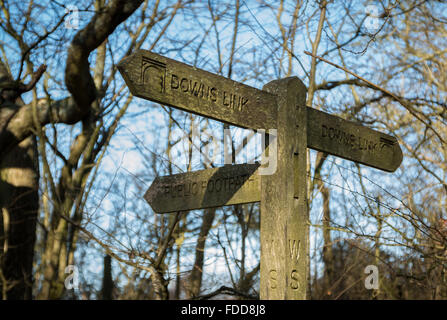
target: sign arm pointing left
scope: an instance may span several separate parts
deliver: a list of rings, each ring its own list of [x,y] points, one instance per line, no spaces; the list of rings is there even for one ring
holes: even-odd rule
[[[151,206],[156,213],[164,213],[180,211],[184,211],[229,205],[248,203],[260,201],[260,180],[257,170],[260,164],[241,164],[235,165],[165,176],[156,178],[144,196],[146,200]]]

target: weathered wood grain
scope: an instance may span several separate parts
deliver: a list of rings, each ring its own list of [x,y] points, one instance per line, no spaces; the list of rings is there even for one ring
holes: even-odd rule
[[[261,224],[260,228],[261,248],[260,295],[261,299],[272,299],[287,300],[306,299],[307,283],[307,277],[308,235],[307,231],[308,221],[306,175],[307,155],[306,110],[305,104],[306,96],[306,88],[298,78],[294,77],[269,82],[263,89],[277,95],[278,104],[277,159],[277,168],[275,173],[271,175],[261,175]]]
[[[277,111],[275,97],[269,93],[226,78],[159,55],[146,50],[137,50],[135,53],[121,61],[118,68],[133,95],[200,115],[241,127],[255,129],[264,129],[275,128]]]
[[[139,97],[157,102],[244,128],[259,129],[276,128],[277,111],[276,98],[274,94],[248,86],[232,80],[159,55],[145,50],[139,50],[130,56],[122,60],[118,67],[132,94]],[[383,170],[390,172],[396,171],[402,160],[402,153],[396,138],[329,114],[310,108],[307,113],[308,128],[308,147]]]
[[[307,133],[308,147],[320,151],[337,156],[379,169],[390,172],[394,172],[402,162],[402,152],[396,138],[361,125],[343,119],[312,108],[308,108],[307,113],[307,117],[308,129]]]
[[[257,170],[260,164],[239,164],[237,165],[227,166],[216,168],[184,173],[161,177],[157,177],[147,191],[144,197],[156,213],[164,213],[224,206],[227,205],[242,204],[260,201],[260,180]]]
[[[309,236],[308,229],[309,224],[307,192],[307,147],[390,172],[395,171],[402,161],[402,153],[396,138],[326,113],[305,106],[307,88],[298,78],[294,77],[272,81],[259,90],[231,80],[145,50],[139,50],[119,63],[118,67],[132,94],[139,97],[241,127],[255,129],[277,129],[277,156],[276,171],[270,175],[258,175],[259,164],[246,164],[229,166],[156,178],[144,196],[155,212],[162,213],[191,210],[261,201],[261,224],[260,228],[261,248],[260,299],[306,299],[308,280]]]

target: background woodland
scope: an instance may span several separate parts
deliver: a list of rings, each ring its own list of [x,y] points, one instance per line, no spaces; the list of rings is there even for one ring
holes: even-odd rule
[[[398,137],[405,158],[399,169],[390,174],[309,150],[308,174],[310,222],[310,268],[309,299],[447,299],[447,5],[441,1],[300,1],[226,0],[220,1],[166,0],[24,1],[0,1],[0,297],[4,299],[198,299],[225,298],[238,299],[259,298],[259,203],[161,215],[156,215],[142,197],[155,177],[220,165],[197,161],[197,151],[207,144],[206,135],[186,144],[194,127],[219,136],[229,126],[132,96],[116,68],[117,63],[140,47],[258,88],[275,79],[297,75],[307,86],[307,105]],[[245,163],[243,137],[248,131],[231,127],[233,163]],[[377,265],[379,272],[379,290],[366,290],[364,285],[366,265]],[[70,264],[79,270],[79,287],[68,291],[65,285]],[[336,64],[338,68],[303,52],[308,51]]]

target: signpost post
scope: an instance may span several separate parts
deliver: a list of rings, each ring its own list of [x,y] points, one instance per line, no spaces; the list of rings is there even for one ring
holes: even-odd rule
[[[261,240],[260,293],[261,299],[291,300],[306,299],[307,279],[308,236],[307,183],[306,169],[307,165],[307,127],[305,102],[306,98],[306,87],[297,77],[271,81],[262,88],[276,95],[278,104],[277,169],[273,175],[261,175],[261,215],[260,236]]]
[[[396,171],[402,160],[402,153],[396,138],[326,113],[305,106],[306,88],[298,78],[294,77],[272,81],[261,90],[231,80],[145,50],[139,50],[119,63],[118,68],[133,95],[240,127],[254,129],[277,129],[277,138],[276,170],[270,174],[259,175],[260,169],[258,164],[244,164],[184,173],[163,177],[157,177],[145,194],[145,198],[157,214],[261,201],[261,209],[261,282],[260,299],[306,299],[308,279],[308,241],[307,164],[307,147],[390,172]]]

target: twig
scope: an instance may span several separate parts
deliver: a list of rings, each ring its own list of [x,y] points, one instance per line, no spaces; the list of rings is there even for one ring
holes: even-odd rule
[[[364,78],[347,69],[321,57],[313,54],[307,51],[304,51],[304,53],[318,59],[327,63],[350,74],[361,80],[365,82],[374,88],[383,92],[390,96],[399,101],[400,99],[392,93],[385,89],[380,87]]]
[[[18,97],[19,96],[23,93],[27,92],[33,89],[37,82],[38,82],[45,71],[47,67],[46,65],[41,65],[33,74],[31,79],[29,83],[25,84],[20,81],[8,81],[0,85],[0,89],[6,90],[10,90],[14,91],[14,97]]]
[[[346,72],[363,81],[373,88],[382,92],[396,100],[398,102],[406,109],[416,118],[433,131],[440,141],[444,144],[446,143],[442,137],[439,134],[431,125],[427,123],[416,114],[414,110],[401,98],[397,96],[391,92],[373,83],[366,79],[347,69],[321,57],[313,54],[305,50],[304,53],[318,59],[331,65]]]
[[[223,294],[235,296],[239,296],[250,300],[259,300],[259,297],[244,293],[236,289],[224,286],[223,286],[218,289],[208,294],[195,297],[193,300],[207,300],[212,298],[218,295]]]

